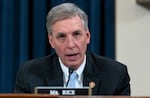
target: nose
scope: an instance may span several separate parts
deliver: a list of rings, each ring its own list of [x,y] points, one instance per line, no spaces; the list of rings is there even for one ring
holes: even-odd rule
[[[69,39],[68,37],[67,44],[67,45],[69,49],[73,49],[75,46],[75,42],[73,38],[71,36]]]

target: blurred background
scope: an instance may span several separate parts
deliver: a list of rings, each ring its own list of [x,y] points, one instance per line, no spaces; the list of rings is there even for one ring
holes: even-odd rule
[[[115,31],[116,37],[116,59],[124,63],[128,66],[128,70],[131,78],[131,94],[135,96],[150,96],[150,76],[149,78],[150,72],[150,43],[150,18],[150,0],[138,0],[141,1],[149,1],[149,3],[148,7],[142,6],[137,4],[136,1],[137,0],[116,0],[116,25],[116,33]]]
[[[1,0],[0,3],[0,93],[13,93],[13,88],[16,74],[21,64],[28,60],[38,58],[44,56],[49,55],[53,50],[49,44],[47,34],[45,23],[46,25],[46,16],[48,11],[54,6],[64,2],[71,2],[77,5],[87,13],[89,21],[89,26],[91,34],[91,42],[88,48],[95,53],[104,56],[117,60],[123,63],[128,66],[129,73],[131,78],[131,85],[132,95],[150,95],[150,79],[148,75],[150,74],[149,70],[150,68],[149,58],[150,54],[149,49],[150,51],[150,46],[148,43],[150,40],[148,37],[150,36],[150,27],[149,29],[150,23],[150,10],[143,7],[137,4],[135,0]]]

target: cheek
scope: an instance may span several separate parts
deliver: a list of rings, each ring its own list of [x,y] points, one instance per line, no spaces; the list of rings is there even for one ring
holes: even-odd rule
[[[81,44],[78,44],[80,48],[80,50],[84,50],[83,51],[85,50],[87,46],[87,42],[85,41],[81,42],[79,43]]]
[[[64,45],[57,45],[59,46],[55,46],[55,50],[58,54],[59,56],[62,55],[63,55],[63,54],[65,50],[65,49]]]

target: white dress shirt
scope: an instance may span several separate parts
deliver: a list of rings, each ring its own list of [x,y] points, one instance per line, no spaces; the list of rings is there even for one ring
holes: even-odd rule
[[[83,72],[86,62],[86,56],[85,54],[84,60],[78,69],[74,71],[78,74],[78,81],[75,82],[75,86],[78,88],[82,88],[83,86]],[[65,66],[62,62],[60,58],[59,59],[60,65],[63,72],[64,80],[64,87],[66,87],[69,75],[69,68]]]

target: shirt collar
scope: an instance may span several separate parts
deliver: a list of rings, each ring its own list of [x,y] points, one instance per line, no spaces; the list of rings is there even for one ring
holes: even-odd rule
[[[79,75],[78,80],[81,82],[83,78],[83,73],[82,75],[86,62],[86,56],[85,54],[84,59],[82,63],[78,69],[74,71],[78,74],[78,77]],[[69,68],[65,66],[62,62],[60,58],[59,59],[60,65],[64,75],[65,80],[64,78],[65,82],[68,80],[69,72]]]

